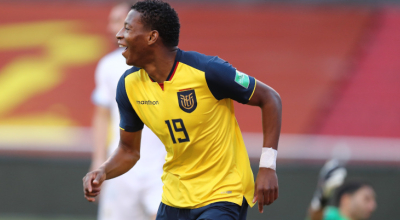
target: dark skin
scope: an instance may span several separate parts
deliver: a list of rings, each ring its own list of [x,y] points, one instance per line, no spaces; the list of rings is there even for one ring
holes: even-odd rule
[[[310,220],[321,220],[323,219],[324,209],[326,207],[322,207],[318,210],[313,210],[310,208],[309,207],[308,213]]]
[[[263,138],[263,147],[270,147],[277,150],[281,126],[281,121],[282,109],[281,100],[277,92],[270,87],[259,81],[257,81],[255,92],[247,104],[249,105],[261,107],[262,116]],[[253,202],[258,201],[258,206],[260,213],[263,213],[263,206],[272,204],[277,199],[279,194],[278,179],[275,170],[267,168],[260,168],[256,179],[254,197]]]
[[[132,132],[127,132],[120,129],[120,139],[119,146],[110,158],[97,169],[91,172],[87,173],[83,179],[84,194],[86,199],[90,202],[94,202],[96,197],[100,192],[102,183],[107,179],[111,179],[121,175],[125,173],[131,169],[136,163],[140,157],[140,149],[141,135],[142,131]]]
[[[119,45],[127,47],[123,54],[128,65],[133,65],[144,69],[150,76],[153,79],[159,83],[163,83],[167,78],[169,73],[173,66],[177,51],[177,47],[166,47],[163,43],[159,35],[158,31],[149,29],[143,25],[140,18],[141,14],[135,10],[131,10],[128,15],[125,22],[125,26],[117,35]],[[85,198],[89,201],[93,202],[95,197],[100,193],[100,187],[104,180],[113,178],[121,175],[131,169],[140,157],[140,140],[141,132],[126,132],[121,129],[120,136],[120,143],[118,148],[112,156],[99,168],[87,174],[83,179]],[[277,150],[281,126],[281,115],[282,109],[280,96],[272,88],[257,80],[257,85],[251,100],[246,104],[260,107],[262,114],[263,135],[264,135],[263,147],[269,147]],[[278,180],[275,170],[267,168],[260,168],[257,177],[255,185],[254,202],[258,202],[259,211],[263,213],[263,206],[272,204],[278,197]]]

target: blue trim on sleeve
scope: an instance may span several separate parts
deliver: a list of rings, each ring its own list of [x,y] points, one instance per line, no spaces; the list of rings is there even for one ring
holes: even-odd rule
[[[209,61],[206,67],[205,74],[207,83],[209,88],[211,92],[218,101],[225,98],[229,98],[244,104],[248,103],[249,99],[250,99],[254,89],[255,83],[255,79],[249,75],[249,83],[247,88],[241,85],[235,81],[235,79],[237,72],[233,66],[227,62],[217,57],[215,57]]]
[[[120,116],[120,127],[124,130],[129,132],[133,132],[138,131],[143,129],[144,124],[138,116],[131,104],[127,95],[125,84],[125,78],[130,74],[139,70],[139,68],[135,67],[133,67],[125,72],[121,77],[119,81],[117,86],[116,99],[118,105]]]
[[[254,90],[255,83],[255,79],[249,75],[249,84],[247,88],[246,88],[235,81],[236,73],[236,69],[232,65],[225,61],[215,56],[208,56],[197,52],[191,51],[186,52],[181,50],[179,50],[176,57],[179,57],[179,62],[183,63],[199,70],[205,72],[206,81],[209,88],[214,97],[218,100],[229,98],[239,102],[245,104],[249,101]]]

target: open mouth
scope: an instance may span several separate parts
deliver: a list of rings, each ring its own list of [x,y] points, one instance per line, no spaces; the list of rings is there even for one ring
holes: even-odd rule
[[[125,48],[124,53],[128,48],[128,47],[120,44],[119,47],[124,48]]]

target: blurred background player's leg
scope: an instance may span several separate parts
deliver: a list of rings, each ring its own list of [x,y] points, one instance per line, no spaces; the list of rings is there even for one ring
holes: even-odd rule
[[[162,190],[160,186],[161,180],[158,182],[150,181],[140,177],[132,181],[132,175],[124,175],[117,178],[106,181],[102,192],[100,198],[98,217],[99,220],[154,220],[160,201]]]
[[[148,177],[144,177],[143,180],[147,184],[142,184],[141,191],[141,202],[144,209],[147,215],[150,216],[150,219],[155,219],[157,214],[158,208],[159,207],[162,193],[162,184],[161,179],[162,171],[160,168],[160,172],[152,172]]]
[[[125,220],[132,219],[149,220],[146,215],[140,203],[138,194],[138,190],[127,190],[133,186],[127,188],[126,183],[130,183],[129,182],[126,177],[122,176],[121,177],[113,179],[109,181],[105,182],[105,184],[101,194],[100,199],[98,215],[98,220]]]

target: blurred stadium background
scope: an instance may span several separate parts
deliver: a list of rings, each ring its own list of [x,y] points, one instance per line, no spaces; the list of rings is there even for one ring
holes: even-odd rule
[[[181,22],[180,48],[220,56],[242,71],[267,83],[280,93],[283,101],[283,124],[278,159],[278,172],[280,187],[280,198],[261,215],[254,208],[249,211],[248,219],[294,220],[304,218],[316,184],[317,174],[324,161],[334,156],[348,159],[349,179],[359,178],[371,182],[377,193],[378,208],[371,218],[375,220],[399,219],[400,213],[400,1],[362,0],[229,0],[214,1],[169,1],[178,12]],[[91,148],[91,122],[93,107],[89,98],[94,87],[93,73],[98,60],[113,49],[106,32],[107,19],[110,8],[115,2],[104,0],[71,1],[67,0],[8,0],[0,3],[0,219],[20,220],[24,219],[95,219],[97,207],[83,199],[81,179],[89,168]],[[262,141],[259,109],[236,104],[236,115],[243,133],[256,176]]]

